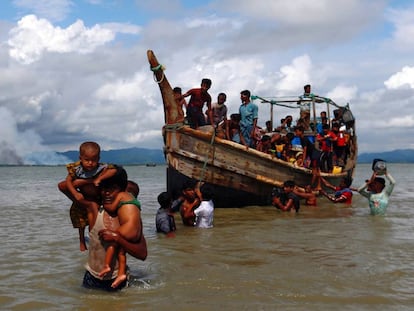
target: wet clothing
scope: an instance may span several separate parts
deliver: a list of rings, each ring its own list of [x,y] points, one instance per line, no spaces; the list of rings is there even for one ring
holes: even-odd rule
[[[89,224],[88,222],[87,213],[87,209],[73,202],[70,208],[70,218],[74,229],[75,228],[84,228]]]
[[[156,223],[156,228],[157,232],[165,233],[166,234],[170,232],[176,231],[176,228],[174,216],[170,213],[168,209],[160,208],[159,208],[157,212],[155,221]]]
[[[66,166],[68,173],[72,178],[73,180],[78,179],[85,179],[94,178],[98,176],[104,169],[109,168],[114,168],[114,165],[110,164],[99,163],[96,169],[89,171],[85,171],[80,162],[81,161],[76,162],[67,164]],[[80,206],[74,203],[70,206],[70,218],[74,229],[75,228],[85,228],[88,224],[87,213],[86,208]]]
[[[210,201],[202,201],[199,206],[194,211],[195,216],[196,214],[195,226],[199,228],[212,228],[213,226],[214,212],[214,204],[212,200],[208,200]]]
[[[394,189],[395,181],[391,175],[389,174],[385,175],[388,180],[391,183],[383,189],[381,193],[375,193],[367,191],[368,183],[358,189],[358,192],[365,197],[368,198],[369,203],[370,211],[372,215],[384,215],[387,209],[389,201],[389,197]]]
[[[141,204],[139,200],[135,198],[131,199],[133,200],[125,201],[123,201],[119,202],[117,209],[118,209],[122,206],[127,204],[131,204],[136,205],[139,210],[141,210]]]
[[[107,274],[103,277],[99,277],[99,272],[103,269],[106,253],[106,243],[99,238],[99,231],[106,228],[104,222],[104,209],[101,207],[98,212],[95,224],[89,233],[90,240],[89,243],[89,248],[88,261],[85,266],[86,270],[83,282],[83,286],[87,288],[96,288],[100,289],[113,290],[110,286],[118,274],[118,263],[117,256],[113,256],[110,266],[111,266],[111,272]],[[109,228],[114,230],[115,228]],[[118,290],[121,287],[117,287]]]
[[[343,201],[340,201],[346,204],[352,204],[352,200],[353,194],[352,190],[348,189],[350,188],[345,188],[341,189],[338,187],[336,187],[335,198],[339,198],[342,197]]]

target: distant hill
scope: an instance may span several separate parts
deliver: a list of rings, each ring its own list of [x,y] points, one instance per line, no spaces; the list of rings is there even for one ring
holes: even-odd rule
[[[162,164],[166,163],[163,151],[159,149],[132,148],[127,149],[109,150],[101,150],[101,157],[100,161],[106,163],[113,163],[123,165],[141,165],[149,163]],[[70,159],[75,162],[79,159],[79,153],[76,149],[76,151],[70,151],[62,152],[58,153]]]
[[[358,155],[358,163],[371,163],[373,159],[377,158],[382,159],[388,162],[393,163],[414,163],[414,150],[412,149],[398,149],[391,151],[387,152],[375,153],[363,153]]]
[[[163,150],[159,149],[131,148],[126,149],[106,150],[101,150],[101,162],[112,163],[123,165],[143,165],[149,163],[162,164],[166,163]],[[358,155],[358,163],[371,163],[374,158],[379,158],[391,163],[414,163],[414,149],[399,149],[395,151],[371,153],[363,153]],[[79,156],[77,149],[76,151],[70,151],[58,153],[57,154],[65,156],[73,161],[77,161]]]

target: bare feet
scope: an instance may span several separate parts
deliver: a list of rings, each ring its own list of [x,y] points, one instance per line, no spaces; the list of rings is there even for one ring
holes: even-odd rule
[[[104,267],[98,275],[100,276],[98,277],[103,277],[108,273],[112,270],[111,269],[109,265],[105,265]]]
[[[123,275],[118,275],[118,276],[111,285],[112,288],[116,288],[123,282],[127,279],[127,275],[125,274],[121,274]]]

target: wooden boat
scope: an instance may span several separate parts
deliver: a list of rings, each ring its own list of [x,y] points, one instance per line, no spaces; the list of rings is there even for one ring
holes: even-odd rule
[[[147,55],[150,66],[160,90],[163,102],[165,115],[165,125],[162,132],[165,144],[164,149],[167,165],[167,191],[177,197],[181,192],[184,182],[189,179],[200,180],[210,184],[214,187],[215,207],[240,207],[250,205],[269,205],[273,187],[282,187],[284,181],[293,180],[296,184],[302,187],[311,183],[312,173],[310,169],[296,166],[273,155],[262,152],[216,136],[213,128],[209,126],[193,129],[184,123],[184,114],[181,107],[175,101],[172,88],[165,75],[163,68],[152,51],[148,50]],[[323,178],[337,186],[342,178],[353,178],[357,157],[357,137],[355,133],[355,123],[349,107],[340,107],[330,100],[322,97],[312,98],[313,107],[322,100],[328,107],[340,108],[344,115],[351,119],[349,123],[349,129],[353,134],[350,139],[351,148],[346,164],[340,173],[320,173]],[[259,98],[264,102],[269,102],[273,115],[273,106],[290,102],[285,100],[280,102]],[[296,95],[295,106],[298,99]]]

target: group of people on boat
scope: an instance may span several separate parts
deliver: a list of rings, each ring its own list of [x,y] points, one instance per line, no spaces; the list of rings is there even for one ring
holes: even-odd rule
[[[227,95],[221,92],[217,95],[217,100],[214,104],[208,91],[212,83],[210,79],[204,78],[201,82],[200,88],[193,88],[182,95],[181,88],[177,87],[173,90],[176,102],[181,109],[186,108],[186,121],[191,128],[198,128],[205,125],[212,125],[215,130],[215,136],[229,140],[271,155],[288,162],[298,167],[308,168],[314,170],[316,175],[320,171],[328,173],[340,173],[346,165],[348,157],[355,149],[353,137],[353,119],[344,119],[345,108],[334,109],[334,116],[331,120],[325,111],[321,111],[316,123],[310,121],[310,99],[315,100],[315,96],[311,91],[311,84],[304,85],[304,94],[298,97],[297,105],[300,109],[300,116],[294,124],[292,115],[287,115],[281,119],[278,126],[274,128],[271,120],[267,120],[264,127],[258,126],[258,107],[251,99],[251,94],[249,90],[244,90],[239,93],[241,102],[238,113],[232,113],[228,119],[228,109],[226,105]],[[188,105],[185,98],[191,96]],[[206,105],[206,112],[202,111]]]

